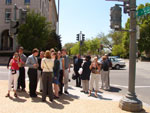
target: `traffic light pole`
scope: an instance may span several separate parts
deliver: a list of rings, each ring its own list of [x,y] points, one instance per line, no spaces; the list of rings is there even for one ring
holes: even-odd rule
[[[136,67],[136,0],[130,0],[130,45],[129,49],[130,47],[129,56],[129,76],[128,91],[125,97],[122,99],[121,100],[119,104],[119,107],[124,110],[133,112],[137,112],[142,110],[142,103],[141,101],[137,99],[137,97],[135,93],[135,83]]]
[[[79,53],[81,56],[81,44],[82,38],[81,40],[82,36],[82,31],[80,31],[79,38]]]

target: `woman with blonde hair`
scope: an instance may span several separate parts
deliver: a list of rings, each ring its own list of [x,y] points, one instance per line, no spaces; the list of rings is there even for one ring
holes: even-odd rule
[[[89,91],[89,96],[91,96],[91,93],[93,89],[94,88],[95,92],[95,97],[97,98],[98,97],[97,94],[99,87],[99,83],[100,69],[100,65],[99,67],[97,60],[99,59],[96,57],[94,57],[94,59],[90,66],[90,68],[91,72],[89,86],[90,84]],[[94,86],[94,82],[95,84],[95,89],[93,86]]]
[[[52,80],[52,75],[53,71],[54,61],[55,60],[51,59],[51,54],[49,50],[46,50],[45,54],[45,58],[43,58],[41,64],[41,68],[43,69],[42,76],[43,89],[42,94],[42,101],[45,101],[46,100],[46,96],[48,92],[48,94],[49,98],[52,103],[53,99],[53,95]]]

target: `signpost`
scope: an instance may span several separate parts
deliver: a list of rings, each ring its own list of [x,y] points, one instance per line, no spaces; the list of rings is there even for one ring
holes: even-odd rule
[[[150,6],[148,6],[142,9],[137,10],[136,13],[137,17],[139,17],[145,15],[150,14]]]

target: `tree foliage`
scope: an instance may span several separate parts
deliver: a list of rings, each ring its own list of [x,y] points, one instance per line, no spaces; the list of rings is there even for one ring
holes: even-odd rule
[[[18,36],[17,37],[19,45],[23,46],[26,50],[32,50],[34,48],[40,48],[38,49],[43,50],[56,47],[59,49],[61,49],[61,43],[60,36],[57,35],[53,29],[52,31],[51,24],[48,22],[47,22],[45,17],[40,15],[39,13],[35,13],[34,11],[30,12],[29,12],[26,19],[26,23],[21,25],[20,24]]]
[[[138,19],[138,23],[140,24],[140,39],[138,41],[138,47],[141,53],[144,52],[149,56],[148,54],[150,53],[150,14],[148,15],[142,16],[142,17]],[[145,6],[141,4],[142,5],[138,6],[138,9],[141,9],[147,6],[150,6],[150,3],[146,3]]]

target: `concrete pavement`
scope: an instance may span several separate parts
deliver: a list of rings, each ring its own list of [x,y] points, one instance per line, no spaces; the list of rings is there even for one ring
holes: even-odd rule
[[[48,96],[46,102],[41,102],[41,93],[38,93],[38,98],[30,98],[28,94],[28,81],[27,84],[27,92],[18,92],[18,98],[14,98],[13,93],[13,92],[10,93],[11,97],[10,98],[6,98],[5,96],[7,92],[8,81],[6,80],[1,80],[0,83],[0,113],[45,113],[131,113],[122,110],[118,107],[119,103],[119,101],[122,97],[122,96],[115,93],[108,92],[100,90],[102,91],[98,93],[99,97],[99,98],[92,97],[88,97],[87,95],[80,92],[81,88],[77,88],[72,86],[69,87],[69,96],[65,95],[62,95],[59,100],[55,100],[51,103],[52,102],[49,102]],[[141,112],[139,113],[150,113],[150,106],[144,104],[144,110]]]

